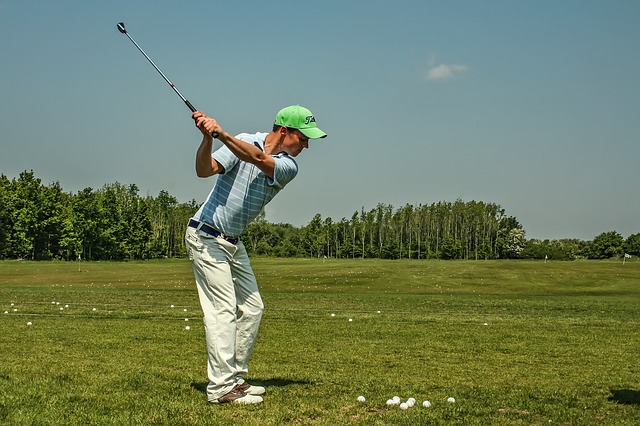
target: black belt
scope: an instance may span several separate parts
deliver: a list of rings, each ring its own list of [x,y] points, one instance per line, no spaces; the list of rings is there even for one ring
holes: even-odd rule
[[[189,227],[197,229],[213,237],[218,238],[218,237],[222,238],[230,243],[234,244],[234,245],[238,243],[240,239],[239,237],[233,237],[225,236],[224,234],[207,224],[202,222],[200,222],[194,219],[190,219],[188,225]]]

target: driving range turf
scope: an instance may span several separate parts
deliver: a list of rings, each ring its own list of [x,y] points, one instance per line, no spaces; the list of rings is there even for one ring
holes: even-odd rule
[[[253,263],[266,308],[250,367],[249,381],[266,386],[265,404],[212,406],[206,403],[206,357],[201,314],[189,260],[129,262],[0,262],[0,424],[19,425],[386,425],[525,425],[538,424],[631,425],[640,424],[640,261],[599,261],[551,262],[515,261],[406,261],[254,258]],[[417,399],[417,405],[404,411],[397,406],[386,406],[386,401],[394,396]],[[431,408],[423,408],[422,401],[431,400]]]

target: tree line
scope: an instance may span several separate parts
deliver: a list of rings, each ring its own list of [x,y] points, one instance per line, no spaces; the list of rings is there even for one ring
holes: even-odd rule
[[[508,259],[523,258],[567,260],[579,258],[603,259],[627,254],[640,256],[640,234],[631,235],[626,240],[616,231],[604,232],[588,242],[576,239],[544,240],[526,239],[524,227],[498,204],[485,202],[456,200],[422,205],[406,205],[399,208],[381,203],[371,210],[362,209],[339,221],[316,214],[306,226],[298,227],[283,223],[269,223],[263,212],[247,229],[242,237],[249,252],[261,255],[284,257],[370,258],[395,259]],[[184,235],[186,224],[199,207],[197,202],[181,203],[164,190],[156,197],[139,195],[136,184],[109,183],[98,189],[86,188],[75,194],[65,193],[58,182],[46,185],[29,170],[10,180],[4,175],[0,175],[0,259],[122,260],[185,256]]]

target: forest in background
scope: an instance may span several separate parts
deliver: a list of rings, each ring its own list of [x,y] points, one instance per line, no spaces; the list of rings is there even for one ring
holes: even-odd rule
[[[580,258],[601,259],[640,254],[640,232],[625,239],[616,231],[603,232],[590,241],[575,239],[547,240],[527,239],[524,227],[500,205],[488,202],[457,200],[398,207],[381,203],[371,210],[358,209],[350,217],[335,221],[318,213],[303,228],[283,223],[269,223],[263,213],[248,227],[241,237],[250,253],[279,257],[371,258],[394,259],[538,259],[571,260]],[[65,193],[58,182],[46,185],[30,170],[13,179],[0,174],[0,259],[59,260],[114,260],[185,257],[184,234],[188,220],[200,207],[196,201],[181,203],[166,191],[161,191],[157,197],[139,195],[136,184],[107,183],[100,189],[86,188],[75,194]]]

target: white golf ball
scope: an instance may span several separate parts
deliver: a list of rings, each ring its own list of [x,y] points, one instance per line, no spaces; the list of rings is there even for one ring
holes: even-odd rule
[[[185,318],[185,321],[189,321],[189,319],[187,318]]]
[[[333,313],[332,312],[331,317],[335,317],[336,315],[337,314]]]
[[[395,396],[392,398],[394,402],[400,403],[400,398],[399,396]]]
[[[391,405],[395,405],[395,403],[393,399],[389,399],[386,401],[386,405],[391,406]]]
[[[186,326],[185,328],[186,330],[190,330],[190,326]]]
[[[27,322],[27,326],[31,326],[32,324],[32,322]]]
[[[349,318],[348,321],[351,322],[354,320],[351,318]]]
[[[94,308],[91,310],[95,311],[98,309]]]
[[[358,396],[357,399],[358,402],[365,402],[366,400],[364,396]]]
[[[410,406],[406,403],[401,403],[400,405],[400,409],[405,410],[407,410],[409,407]]]
[[[175,306],[173,304],[169,307],[174,308]]]
[[[447,402],[451,403],[455,403],[456,402],[455,398],[451,397],[450,396],[447,400]]]
[[[426,400],[424,401],[423,402],[423,407],[428,408],[432,406],[431,402],[427,400]]]
[[[413,398],[409,398],[406,402],[409,407],[413,407],[415,404],[416,400]]]
[[[184,312],[188,312],[187,311],[186,307],[185,309],[183,309]]]

